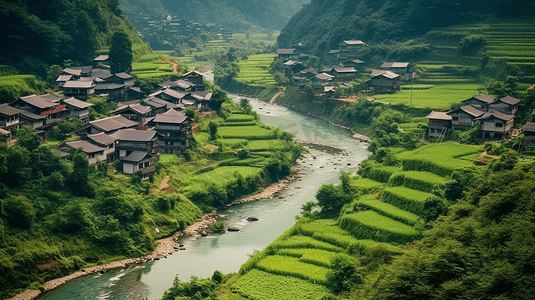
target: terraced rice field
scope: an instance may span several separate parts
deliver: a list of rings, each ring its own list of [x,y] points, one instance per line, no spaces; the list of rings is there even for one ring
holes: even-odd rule
[[[140,78],[162,77],[165,76],[173,75],[172,65],[166,62],[161,61],[166,56],[156,53],[149,53],[142,56],[136,61],[132,63],[132,74]]]
[[[270,65],[273,61],[277,54],[259,54],[249,56],[247,60],[240,61],[237,63],[240,69],[240,71],[235,78],[237,82],[242,82],[250,85],[257,86],[263,86],[276,85],[273,75],[269,73],[269,69]]]

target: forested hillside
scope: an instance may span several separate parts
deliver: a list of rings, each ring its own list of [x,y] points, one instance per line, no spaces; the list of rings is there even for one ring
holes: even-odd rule
[[[292,0],[288,1],[280,0],[250,0],[246,1],[240,0],[161,0],[157,1],[137,0],[121,0],[120,3],[124,7],[127,14],[136,13],[156,13],[177,15],[177,16],[200,23],[216,23],[228,29],[238,32],[245,32],[252,29],[280,30],[287,22],[291,17],[301,9],[302,5],[309,3],[311,0]]]
[[[83,65],[89,63],[96,55],[98,50],[107,46],[113,33],[119,29],[130,33],[133,40],[141,42],[137,37],[132,27],[123,16],[116,0],[28,0],[22,1],[0,0],[0,38],[2,42],[0,49],[0,65],[12,65],[22,73],[31,73],[46,77],[47,66],[54,64],[63,65],[65,60],[71,60],[75,64]]]
[[[341,41],[351,39],[358,39],[370,43],[378,43],[391,40],[398,41],[404,41],[421,35],[434,28],[463,23],[470,23],[480,21],[492,15],[497,15],[501,17],[512,17],[531,16],[535,10],[535,5],[532,1],[522,0],[518,1],[500,0],[485,1],[477,0],[436,0],[430,1],[408,0],[380,0],[376,1],[366,0],[311,0],[313,1],[291,19],[287,26],[283,29],[278,39],[280,48],[290,47],[298,43],[302,43],[305,50],[320,54],[330,49],[336,49]]]

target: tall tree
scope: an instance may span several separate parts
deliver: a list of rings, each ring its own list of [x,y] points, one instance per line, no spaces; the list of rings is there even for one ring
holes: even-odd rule
[[[75,45],[77,45],[74,58],[77,61],[82,64],[85,64],[91,61],[95,56],[97,48],[97,30],[93,22],[89,16],[86,12],[82,10],[77,13],[75,33],[73,38]]]
[[[132,68],[132,43],[129,37],[126,33],[121,31],[116,31],[112,37],[109,55],[111,71],[113,73],[130,72]]]

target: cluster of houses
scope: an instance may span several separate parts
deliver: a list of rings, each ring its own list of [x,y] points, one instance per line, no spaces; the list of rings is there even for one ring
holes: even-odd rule
[[[65,68],[61,73],[55,83],[64,96],[58,96],[49,94],[24,96],[12,102],[0,105],[0,135],[5,143],[13,142],[20,127],[27,126],[36,129],[39,137],[46,139],[48,134],[57,123],[63,120],[78,119],[83,124],[73,132],[82,139],[64,143],[58,148],[62,157],[69,158],[72,154],[71,149],[81,149],[86,153],[90,163],[101,161],[109,163],[119,160],[122,164],[122,169],[125,174],[132,174],[140,171],[146,180],[154,170],[154,164],[161,153],[182,155],[188,146],[188,141],[192,130],[191,121],[183,111],[186,107],[194,107],[201,111],[210,109],[208,105],[212,97],[212,93],[204,90],[203,75],[196,71],[188,72],[175,81],[165,81],[155,85],[154,92],[144,97],[140,90],[133,86],[133,77],[127,73],[111,74],[106,66],[107,56],[99,56],[95,61],[94,66]],[[94,105],[86,101],[93,94],[104,96],[118,104],[118,108],[112,112],[110,117],[91,121],[89,115],[89,108]],[[104,85],[110,89],[115,86],[121,87],[117,93],[100,93],[99,85]],[[137,93],[127,93],[134,88]]]
[[[213,23],[202,24],[182,19],[176,16],[164,15],[150,15],[139,13],[129,15],[129,20],[138,31],[140,36],[150,43],[152,49],[167,50],[172,50],[176,45],[176,38],[181,37],[193,38],[198,37],[204,33],[218,37],[219,39],[227,41],[232,39],[232,32]]]
[[[509,96],[503,97],[497,99],[480,94],[472,97],[461,102],[462,104],[459,108],[446,112],[433,111],[426,117],[428,120],[428,127],[426,134],[426,139],[435,138],[441,140],[448,130],[464,130],[468,129],[476,122],[480,122],[482,134],[481,138],[485,140],[501,140],[510,136],[514,123],[515,116],[518,110],[519,99]],[[524,132],[532,130],[531,125],[524,128]]]
[[[313,91],[318,94],[328,94],[335,91],[335,81],[340,88],[346,88],[349,83],[356,80],[358,70],[364,65],[364,61],[357,59],[361,49],[366,44],[359,40],[348,40],[340,43],[338,50],[328,50],[325,60],[328,64],[335,66],[326,68],[317,73],[311,72],[310,68],[305,65],[304,61],[308,60],[309,55],[301,53],[296,49],[278,49],[277,53],[278,57],[283,63],[287,70],[287,75],[291,80],[291,84],[302,87],[309,81],[312,83]],[[374,94],[389,93],[393,93],[400,90],[400,79],[410,79],[414,77],[414,68],[407,62],[384,62],[379,70],[374,70],[371,75],[370,86],[368,92]]]

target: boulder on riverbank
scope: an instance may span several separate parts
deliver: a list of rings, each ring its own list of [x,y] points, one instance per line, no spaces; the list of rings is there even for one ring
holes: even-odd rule
[[[227,231],[232,232],[238,232],[241,230],[238,228],[233,226],[229,226],[227,229]]]
[[[251,216],[247,218],[247,221],[251,221],[249,222],[254,221],[258,221],[258,218],[253,216]]]

